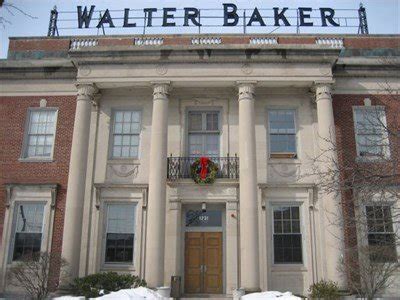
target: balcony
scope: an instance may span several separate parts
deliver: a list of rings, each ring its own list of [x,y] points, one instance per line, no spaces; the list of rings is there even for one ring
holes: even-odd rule
[[[167,172],[167,178],[172,181],[179,179],[191,178],[191,165],[199,158],[195,157],[174,157],[170,156],[172,157],[168,157]],[[209,159],[218,165],[218,170],[216,178],[233,179],[239,179],[239,158],[235,155],[236,156],[218,157],[212,157]]]

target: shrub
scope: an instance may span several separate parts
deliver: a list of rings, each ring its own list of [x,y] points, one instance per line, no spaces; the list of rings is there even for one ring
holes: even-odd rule
[[[49,281],[50,277],[50,265],[53,263],[58,263],[60,267],[60,278],[68,276],[66,268],[68,267],[67,262],[54,253],[52,254],[44,252],[28,255],[23,257],[10,267],[7,273],[9,284],[14,286],[23,288],[31,299],[39,299],[39,300],[47,298],[50,291]]]
[[[332,299],[339,299],[340,294],[339,293],[339,289],[336,283],[332,281],[328,281],[322,280],[310,286],[309,290],[310,294],[310,298],[315,299],[315,298]]]
[[[75,295],[84,296],[87,298],[100,297],[98,296],[123,289],[135,288],[141,286],[147,286],[145,280],[139,278],[139,277],[128,274],[119,274],[115,272],[107,272],[103,273],[98,273],[75,279],[73,284],[72,289]]]

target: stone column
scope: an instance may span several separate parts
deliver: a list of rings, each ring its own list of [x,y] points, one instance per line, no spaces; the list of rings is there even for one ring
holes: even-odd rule
[[[259,245],[258,241],[259,237],[258,230],[257,179],[256,152],[255,131],[254,96],[255,82],[238,82],[239,98],[239,144],[240,166],[240,259],[241,265],[240,274],[240,286],[245,288],[248,291],[258,291],[260,287],[259,274]]]
[[[85,188],[88,152],[88,148],[90,128],[90,122],[92,107],[92,102],[98,89],[92,84],[77,85],[78,91],[72,143],[69,170],[64,221],[62,253],[62,257],[66,259],[69,264],[71,274],[71,278],[77,277],[79,273],[83,211],[84,203]]]
[[[323,221],[324,226],[322,233],[324,237],[325,251],[324,256],[330,258],[325,261],[326,265],[325,278],[339,283],[343,283],[343,279],[338,269],[339,260],[343,250],[343,231],[340,225],[341,209],[341,205],[340,200],[334,192],[328,193],[325,191],[320,191]],[[320,164],[319,168],[323,172],[329,171],[338,172],[337,165],[336,139],[332,101],[331,90],[332,82],[315,83],[318,125],[318,142],[320,153]]]
[[[164,282],[164,258],[165,236],[166,214],[166,189],[167,169],[168,113],[168,96],[170,85],[165,83],[154,83],[152,122],[150,152],[149,179],[148,214],[147,219],[146,259],[145,270],[145,279],[150,287],[162,286]]]

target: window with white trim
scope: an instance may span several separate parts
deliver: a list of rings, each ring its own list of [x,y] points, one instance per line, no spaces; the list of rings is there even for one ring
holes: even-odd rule
[[[393,221],[392,217],[391,206],[387,205],[375,205],[373,206],[366,206],[366,211],[368,230],[368,245],[370,249],[370,260],[374,262],[397,262],[396,238],[393,226]]]
[[[198,111],[190,111],[188,115],[188,133],[189,157],[198,157],[202,156],[215,157],[219,156],[220,149],[220,132],[219,111],[208,111],[204,112]]]
[[[22,259],[24,257],[31,256],[40,253],[42,240],[44,211],[45,203],[18,203],[15,208],[15,222],[13,228],[12,259],[13,261]]]
[[[300,206],[277,206],[273,208],[273,232],[274,254],[274,264],[302,264],[302,237],[300,225]]]
[[[268,109],[269,134],[270,154],[270,158],[294,158],[297,156],[296,145],[296,136],[295,113],[294,109]]]
[[[357,155],[360,157],[386,158],[390,156],[388,133],[386,123],[386,115],[383,107],[377,106],[362,106],[358,107],[354,107],[354,113],[355,131],[357,147]]]
[[[54,143],[55,130],[55,126],[57,110],[55,109],[31,109],[29,112],[28,128],[27,129],[25,147],[23,156],[26,158],[50,158],[52,155]]]
[[[141,115],[140,111],[120,110],[122,111],[114,111],[113,123],[112,138],[112,158],[138,158],[139,145],[141,126]]]
[[[131,203],[127,204],[112,203],[114,204],[107,204],[106,221],[106,228],[105,259],[105,263],[125,263],[132,264],[134,256],[135,231],[136,213],[136,204]]]

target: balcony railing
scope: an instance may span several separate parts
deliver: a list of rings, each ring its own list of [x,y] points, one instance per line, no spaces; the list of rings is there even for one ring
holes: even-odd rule
[[[168,180],[174,180],[186,178],[191,178],[191,167],[194,162],[199,158],[195,157],[174,157],[170,156],[172,157],[168,157],[167,172]],[[218,157],[210,157],[211,161],[218,165],[218,170],[216,178],[237,179],[239,178],[239,158],[235,155],[236,156]]]

